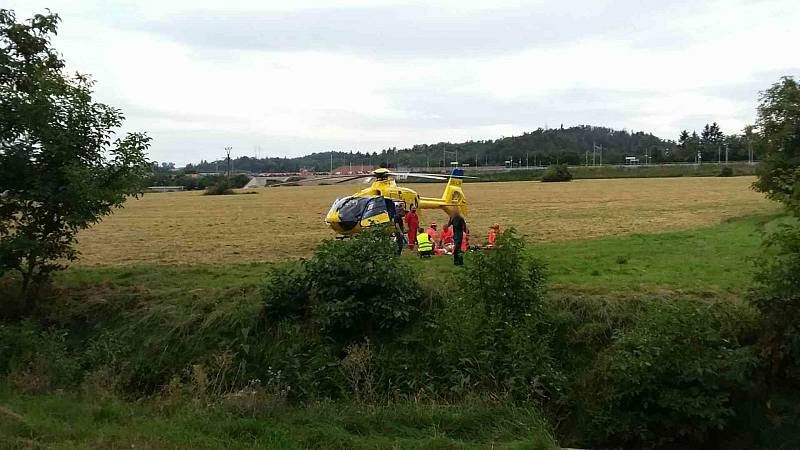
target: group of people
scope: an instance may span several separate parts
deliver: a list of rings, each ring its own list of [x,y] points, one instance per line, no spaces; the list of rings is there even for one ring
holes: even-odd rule
[[[463,254],[470,249],[469,238],[469,230],[465,220],[458,209],[453,210],[447,223],[439,232],[437,222],[432,222],[427,230],[420,226],[419,217],[416,212],[416,206],[412,205],[407,214],[401,207],[395,217],[394,221],[396,230],[395,234],[398,246],[398,255],[406,245],[411,249],[417,248],[420,257],[430,257],[434,255],[452,255],[455,266],[463,265]],[[490,228],[487,248],[495,247],[500,224],[495,224]]]

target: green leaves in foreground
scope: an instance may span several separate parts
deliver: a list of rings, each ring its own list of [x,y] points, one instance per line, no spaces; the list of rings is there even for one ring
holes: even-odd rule
[[[631,329],[618,331],[611,345],[600,354],[586,380],[586,396],[594,441],[608,447],[643,448],[661,448],[666,447],[691,448],[702,442],[711,432],[723,429],[733,416],[734,396],[750,389],[750,375],[758,363],[753,348],[739,345],[738,338],[744,328],[752,328],[755,324],[746,308],[724,303],[706,305],[695,302],[678,300],[651,303]]]
[[[346,240],[330,240],[323,243],[310,260],[277,270],[270,275],[263,290],[265,306],[264,315],[270,322],[302,318],[320,332],[342,344],[367,338],[374,338],[392,330],[397,330],[410,323],[418,314],[423,296],[415,271],[406,265],[395,253],[396,247],[384,230],[374,229]]]

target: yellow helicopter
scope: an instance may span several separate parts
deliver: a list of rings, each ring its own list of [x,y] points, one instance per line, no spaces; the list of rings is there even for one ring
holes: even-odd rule
[[[413,205],[417,210],[432,209],[441,209],[449,215],[457,208],[464,217],[468,213],[467,202],[462,189],[463,179],[476,177],[466,177],[462,169],[456,167],[448,178],[440,174],[406,173],[393,172],[385,168],[379,168],[370,173],[353,176],[337,182],[342,183],[361,178],[375,178],[370,186],[346,197],[335,199],[324,221],[337,233],[344,236],[354,235],[371,226],[392,222],[398,209],[409,210]],[[397,186],[396,178],[405,179],[410,177],[448,181],[441,198],[423,197],[411,188]]]

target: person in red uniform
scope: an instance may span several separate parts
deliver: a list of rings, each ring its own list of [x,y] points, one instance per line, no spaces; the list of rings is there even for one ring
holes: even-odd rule
[[[465,230],[462,235],[461,250],[463,252],[467,252],[469,249],[469,236],[468,234]]]
[[[432,221],[428,229],[427,230],[427,234],[428,234],[431,241],[431,242],[435,243],[436,241],[437,227],[437,223],[434,221]]]
[[[419,227],[419,217],[416,212],[416,205],[411,205],[410,211],[406,214],[405,219],[407,225],[408,233],[408,244],[409,248],[413,249],[416,245],[416,241],[417,231]]]
[[[438,241],[440,248],[444,249],[447,254],[452,254],[453,250],[454,241],[454,237],[452,227],[446,225],[440,233]]]
[[[496,239],[497,235],[500,231],[500,227],[499,223],[496,223],[490,227],[489,232],[488,244],[487,247],[494,247],[496,244]]]

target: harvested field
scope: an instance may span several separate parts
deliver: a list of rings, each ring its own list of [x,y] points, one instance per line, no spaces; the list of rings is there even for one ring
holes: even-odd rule
[[[293,257],[307,256],[320,241],[333,236],[322,220],[335,197],[351,194],[359,187],[352,185],[286,187],[258,190],[256,194],[227,196],[205,196],[198,192],[158,193],[127,202],[126,207],[80,235],[81,265],[117,265],[137,263],[214,263],[252,261],[275,261]],[[484,242],[488,225],[498,221],[505,227],[514,226],[532,241],[538,242],[594,238],[600,236],[688,229],[716,223],[731,217],[776,211],[774,204],[749,188],[753,177],[728,178],[674,178],[581,180],[566,183],[513,182],[467,184],[464,188],[471,206],[468,221],[473,232],[472,242]],[[443,184],[409,184],[422,195],[437,196],[441,194]],[[423,223],[434,219],[441,223],[447,219],[442,211],[423,211]]]

